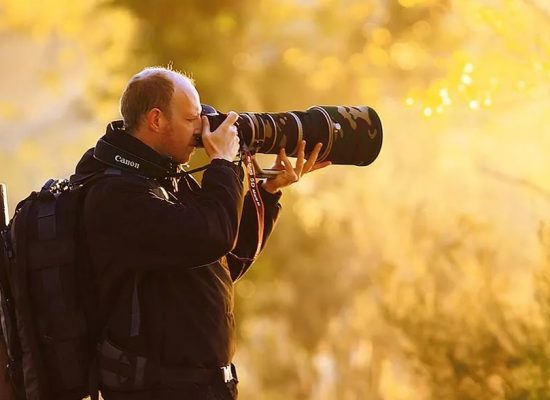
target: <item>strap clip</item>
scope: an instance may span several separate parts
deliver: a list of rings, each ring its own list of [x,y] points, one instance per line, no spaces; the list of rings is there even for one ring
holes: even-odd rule
[[[232,381],[234,379],[232,371],[231,365],[227,365],[227,366],[220,367],[223,373],[223,375],[224,383],[228,383]]]

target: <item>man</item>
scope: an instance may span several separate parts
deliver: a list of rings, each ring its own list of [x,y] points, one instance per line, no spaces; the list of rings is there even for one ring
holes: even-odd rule
[[[239,150],[239,141],[235,124],[238,114],[231,112],[220,126],[211,133],[207,117],[201,117],[200,97],[191,80],[177,72],[163,68],[147,68],[130,79],[121,99],[121,111],[124,121],[109,124],[102,146],[120,150],[112,163],[102,161],[98,146],[85,154],[76,169],[77,177],[104,172],[109,176],[94,183],[87,194],[83,211],[83,220],[90,257],[98,288],[98,324],[101,335],[98,356],[100,386],[105,400],[132,399],[233,399],[237,397],[236,371],[231,362],[235,349],[235,326],[233,312],[233,283],[244,274],[254,260],[258,244],[257,214],[250,194],[244,195],[241,170],[233,162]],[[260,190],[264,205],[264,241],[269,236],[279,212],[280,189],[298,181],[303,174],[324,167],[331,163],[315,163],[322,144],[315,147],[307,161],[304,157],[305,142],[302,142],[294,168],[282,149],[273,168],[284,171],[275,178],[262,183]],[[201,134],[205,150],[211,161],[204,173],[201,188],[188,174],[177,180],[173,176],[194,152],[194,134]],[[162,173],[129,173],[116,168],[116,162],[139,169],[141,164],[153,166]]]

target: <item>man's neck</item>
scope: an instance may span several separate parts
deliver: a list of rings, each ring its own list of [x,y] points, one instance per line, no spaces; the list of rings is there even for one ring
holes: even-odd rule
[[[162,149],[162,148],[156,140],[153,134],[147,131],[141,130],[139,130],[132,133],[131,132],[131,136],[132,136],[139,140],[152,149],[158,153],[162,155],[166,156],[165,152]]]

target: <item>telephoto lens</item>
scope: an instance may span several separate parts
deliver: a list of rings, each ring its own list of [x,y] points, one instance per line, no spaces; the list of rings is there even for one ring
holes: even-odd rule
[[[306,155],[311,152],[316,143],[324,143],[317,161],[330,161],[334,164],[365,166],[371,164],[377,157],[381,149],[383,133],[381,121],[377,113],[371,108],[367,106],[314,106],[304,111],[290,111],[278,113],[263,113],[247,112],[239,113],[239,117],[236,123],[241,140],[241,145],[246,145],[251,153],[277,154],[284,146],[287,156],[296,157],[299,145],[302,140],[306,140]],[[207,116],[212,132],[226,119],[226,114],[220,113],[211,106],[202,104],[202,114]],[[196,135],[196,147],[202,147],[201,135]]]

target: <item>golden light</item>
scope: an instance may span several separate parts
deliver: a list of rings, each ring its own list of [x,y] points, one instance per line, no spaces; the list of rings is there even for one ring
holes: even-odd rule
[[[314,104],[367,104],[379,112],[385,129],[381,157],[368,167],[334,166],[308,175],[283,192],[281,218],[257,264],[235,287],[239,332],[238,367],[247,372],[239,387],[243,398],[304,400],[367,399],[404,400],[550,398],[548,362],[550,275],[550,111],[550,2],[545,0],[266,0],[233,3],[169,2],[122,1],[0,0],[0,83],[0,180],[7,180],[12,206],[50,177],[70,175],[81,153],[93,145],[109,120],[118,117],[118,97],[128,78],[145,64],[169,64],[195,74],[202,100],[247,111],[299,110]]]
[[[423,113],[425,117],[431,117],[433,115],[433,111],[431,107],[428,107],[424,108],[424,109]]]

